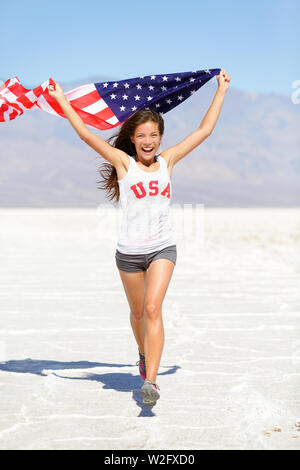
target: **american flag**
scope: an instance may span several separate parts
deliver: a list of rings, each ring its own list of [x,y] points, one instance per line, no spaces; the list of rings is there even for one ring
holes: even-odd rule
[[[186,72],[144,76],[118,81],[111,81],[87,84],[64,93],[67,99],[86,124],[92,127],[102,130],[110,129],[119,125],[140,109],[148,109],[153,110],[163,115],[190,97],[212,78],[220,73],[220,68]],[[6,81],[0,88],[0,122],[10,121],[23,114],[26,110],[36,108],[66,118],[60,106],[54,98],[49,95],[48,86],[55,83],[51,78],[32,90],[24,88],[17,77]]]

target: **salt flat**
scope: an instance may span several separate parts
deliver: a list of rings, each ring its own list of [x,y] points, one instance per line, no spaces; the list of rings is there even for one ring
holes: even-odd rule
[[[0,449],[300,449],[300,209],[209,209],[198,207],[173,207],[172,214],[178,253],[177,263],[163,306],[165,345],[157,380],[162,396],[154,408],[143,407],[139,391],[142,384],[136,364],[137,349],[129,323],[129,309],[114,258],[117,239],[118,211],[108,205],[93,209],[0,209]]]

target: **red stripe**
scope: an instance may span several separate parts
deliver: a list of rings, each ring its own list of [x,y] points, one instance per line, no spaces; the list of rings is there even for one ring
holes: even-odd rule
[[[27,109],[29,109],[35,104],[31,102],[25,95],[28,91],[32,91],[37,98],[43,93],[43,90],[41,86],[40,86],[33,90],[26,89],[21,85],[18,83],[14,83],[14,84],[6,88],[17,97],[17,101],[18,101],[24,105]]]
[[[15,110],[9,115],[9,119],[12,120],[18,116],[20,114]]]
[[[18,97],[27,92],[29,90],[27,90],[18,83],[15,83],[6,88],[16,96]]]
[[[103,110],[97,113],[95,113],[95,117],[96,116],[104,120],[110,119],[111,118],[115,116],[111,109],[108,107]]]
[[[20,113],[18,113],[16,114],[20,115],[21,112],[22,115],[24,111],[23,110],[17,103],[9,103],[9,104],[12,108],[16,108],[14,109],[18,111],[15,112],[19,111]]]
[[[4,117],[4,112],[6,112],[9,108],[10,107],[6,104],[3,104],[0,108],[0,120],[1,122],[5,122]]]
[[[66,117],[65,116],[60,106],[56,100],[56,99],[51,96],[50,96],[48,92],[45,92],[43,95],[49,105],[55,112],[64,117]]]
[[[94,91],[87,94],[78,98],[76,98],[70,101],[72,104],[73,105],[81,109],[85,107],[93,104],[99,100],[99,95],[96,89]]]
[[[34,94],[38,97],[43,93],[43,88],[40,86],[32,90]]]
[[[53,110],[55,112],[59,115],[63,117],[66,117],[63,112],[60,106],[57,102],[56,99],[49,95],[47,88],[43,94],[43,98],[44,97],[48,104]],[[35,104],[39,107],[40,107],[38,103]]]
[[[90,125],[100,130],[104,130],[113,128],[120,124],[119,122],[115,125],[113,125],[108,123],[104,120],[99,117],[100,116],[90,114],[84,111],[77,108],[75,109],[85,123],[86,124]]]
[[[31,101],[24,95],[23,95],[18,98],[17,97],[17,101],[21,103],[22,105],[28,109],[32,108],[32,106],[36,103],[32,103],[32,101]]]

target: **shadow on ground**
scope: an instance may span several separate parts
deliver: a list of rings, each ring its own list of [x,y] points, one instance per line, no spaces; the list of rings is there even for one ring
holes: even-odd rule
[[[143,383],[141,376],[126,372],[122,373],[118,372],[104,373],[90,373],[86,372],[87,369],[100,368],[124,368],[132,367],[136,368],[136,364],[116,364],[96,362],[82,361],[66,362],[43,360],[35,360],[27,358],[23,360],[13,360],[0,363],[0,371],[27,374],[33,374],[41,376],[47,376],[51,373],[60,378],[71,380],[86,380],[99,382],[103,384],[103,389],[112,389],[116,391],[132,393],[132,397],[141,409],[139,417],[154,416],[152,407],[142,405],[142,398],[140,394],[140,389]],[[172,366],[168,367],[160,367],[160,369],[165,368],[165,371],[158,373],[158,376],[168,375],[176,373],[180,366]],[[63,373],[66,370],[81,370],[81,376],[64,376]]]

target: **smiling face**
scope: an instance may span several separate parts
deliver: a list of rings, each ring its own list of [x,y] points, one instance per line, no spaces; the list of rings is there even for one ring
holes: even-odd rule
[[[158,123],[151,121],[146,122],[138,125],[135,130],[134,135],[130,137],[135,146],[138,159],[147,164],[152,162],[161,142],[161,136],[159,130]]]

